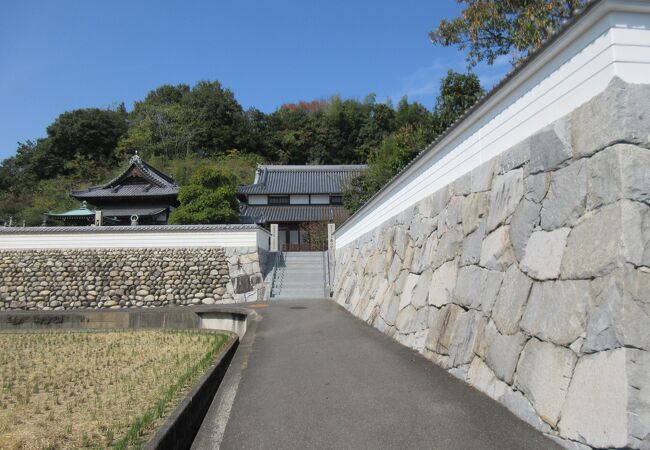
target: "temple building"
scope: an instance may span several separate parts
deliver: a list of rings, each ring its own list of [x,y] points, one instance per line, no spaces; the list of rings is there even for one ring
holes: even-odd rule
[[[300,166],[278,165],[260,165],[257,170],[253,184],[237,187],[237,195],[242,204],[240,215],[243,223],[256,223],[275,231],[277,226],[277,237],[279,250],[319,250],[326,247],[327,232],[326,228],[327,224],[341,224],[350,214],[343,205],[343,192],[353,178],[359,175],[368,166],[362,165],[314,165]]]
[[[70,196],[94,206],[93,217],[96,225],[163,225],[167,223],[171,212],[178,206],[177,198],[179,187],[172,178],[164,174],[145,162],[137,154],[131,158],[128,168],[115,178],[107,183],[85,189],[72,191]],[[95,219],[95,212],[100,212],[97,219]]]

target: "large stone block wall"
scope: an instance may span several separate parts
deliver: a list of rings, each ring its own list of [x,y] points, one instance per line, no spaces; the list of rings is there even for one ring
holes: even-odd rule
[[[0,311],[13,310],[54,310],[88,308],[122,308],[245,302],[262,300],[264,287],[262,274],[264,255],[255,248],[132,249],[100,249],[30,250],[0,251]]]
[[[605,92],[567,116],[336,252],[335,299],[352,313],[508,407],[512,412],[567,448],[650,448],[650,149],[650,86],[629,85],[616,78]]]

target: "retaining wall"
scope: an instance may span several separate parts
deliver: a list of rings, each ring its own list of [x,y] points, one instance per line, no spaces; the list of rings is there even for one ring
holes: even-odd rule
[[[650,237],[650,85],[627,84],[616,77],[603,93],[533,135],[358,237],[348,237],[345,224],[336,235],[348,243],[336,249],[335,299],[355,315],[507,406],[511,411],[568,448],[650,447]]]
[[[263,300],[266,287],[264,283],[264,265],[267,254],[265,246],[267,233],[257,227],[243,226],[185,226],[181,227],[138,227],[0,229],[0,310],[54,310],[88,308],[107,309],[177,305],[208,305],[218,303],[236,303]]]

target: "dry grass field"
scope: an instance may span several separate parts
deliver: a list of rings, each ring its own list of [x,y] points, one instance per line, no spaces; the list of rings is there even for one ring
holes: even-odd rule
[[[215,358],[228,339],[227,335],[203,331],[126,330],[115,331],[0,333],[0,449],[137,448],[143,444]]]

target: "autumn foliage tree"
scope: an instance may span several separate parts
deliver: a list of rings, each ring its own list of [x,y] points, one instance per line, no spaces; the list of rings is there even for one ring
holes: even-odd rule
[[[513,65],[537,49],[557,30],[587,4],[588,0],[457,0],[458,3],[464,6],[460,16],[451,20],[443,19],[429,35],[433,43],[445,46],[455,46],[466,52],[466,57],[470,67],[484,61],[491,65],[499,56],[509,55]]]

